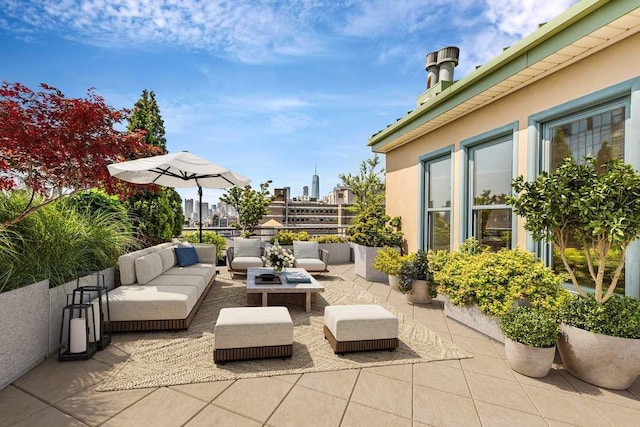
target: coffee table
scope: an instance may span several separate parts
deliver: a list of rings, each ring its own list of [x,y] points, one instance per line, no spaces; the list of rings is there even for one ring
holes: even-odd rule
[[[315,278],[301,268],[286,268],[284,272],[296,272],[305,274],[310,277],[310,283],[288,283],[281,278],[282,283],[256,284],[256,276],[265,273],[273,273],[273,269],[266,267],[250,267],[247,271],[247,294],[262,294],[262,306],[267,306],[269,294],[286,294],[296,293],[305,295],[305,308],[306,312],[311,311],[311,298],[312,294],[324,291],[324,286],[317,282]]]

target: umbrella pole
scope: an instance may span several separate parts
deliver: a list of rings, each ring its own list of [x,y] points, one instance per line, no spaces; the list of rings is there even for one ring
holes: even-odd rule
[[[202,187],[198,185],[199,205],[199,243],[202,243],[202,226],[203,222],[202,213]]]

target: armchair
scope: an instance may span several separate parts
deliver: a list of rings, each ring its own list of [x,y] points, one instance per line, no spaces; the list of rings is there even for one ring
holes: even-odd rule
[[[323,273],[328,272],[328,260],[329,254],[327,250],[319,249],[318,242],[312,241],[293,241],[293,252],[295,259],[294,267],[303,268],[308,272],[312,274]]]
[[[228,270],[232,277],[237,274],[242,275],[247,275],[247,269],[251,267],[264,267],[264,262],[262,258],[264,254],[264,247],[261,246],[261,240],[252,239],[236,238],[233,243],[233,245],[227,248],[227,258]]]

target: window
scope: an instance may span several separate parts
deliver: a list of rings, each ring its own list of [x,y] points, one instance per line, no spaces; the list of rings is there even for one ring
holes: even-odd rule
[[[432,250],[451,249],[451,201],[452,197],[451,176],[452,172],[451,155],[450,154],[424,162],[426,198],[425,235],[425,247]]]
[[[511,134],[471,146],[468,150],[468,188],[469,198],[468,225],[469,235],[474,237],[484,246],[490,246],[492,250],[512,247],[512,210],[506,203],[506,197],[511,195],[511,184],[513,176],[513,143]]]
[[[561,118],[542,123],[542,148],[543,158],[548,160],[542,166],[542,170],[551,171],[557,168],[565,158],[569,157],[578,163],[583,162],[587,155],[596,158],[596,166],[603,164],[612,159],[624,159],[625,141],[625,124],[628,108],[626,100],[620,100],[601,105],[595,108],[567,115]],[[587,286],[593,283],[581,244],[576,241],[570,241],[569,246],[565,254],[569,263],[575,272],[579,283]],[[550,245],[551,265],[554,271],[564,273],[565,269],[555,245]],[[610,251],[610,261],[605,272],[605,286],[609,283],[614,268],[621,256],[621,252]],[[615,292],[624,293],[625,289],[625,274],[623,270]]]

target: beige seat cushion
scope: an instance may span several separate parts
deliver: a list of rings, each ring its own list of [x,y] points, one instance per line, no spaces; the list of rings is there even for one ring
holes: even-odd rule
[[[257,347],[284,345],[291,345],[293,341],[293,322],[286,307],[234,307],[236,308],[221,308],[214,330],[215,349],[223,349]]]
[[[319,259],[319,247],[317,241],[293,241],[293,254],[296,259],[300,258],[304,258]]]
[[[324,316],[324,323],[331,332],[337,341],[357,341],[364,340],[398,338],[398,318],[379,305],[371,305],[337,305],[325,307]]]
[[[302,259],[295,259],[295,267],[302,268],[310,272],[317,271],[324,271],[326,268],[324,262],[319,259],[306,258]]]
[[[208,264],[195,264],[187,267],[182,267],[176,266],[170,269],[163,273],[163,275],[174,276],[187,276],[191,275],[203,277],[207,285],[215,274],[215,267]]]
[[[205,289],[208,282],[203,275],[171,275],[165,273],[151,280],[146,286],[190,286],[195,287],[198,291],[198,296],[200,296]]]
[[[237,257],[261,257],[261,241],[256,239],[252,239],[236,238],[234,241],[234,259]]]
[[[186,319],[196,303],[199,295],[198,289],[193,286],[151,286],[128,285],[116,288],[108,292],[111,321],[118,321]]]
[[[246,270],[251,267],[263,267],[264,263],[261,257],[235,257],[235,255],[231,264],[232,269],[237,270]]]

